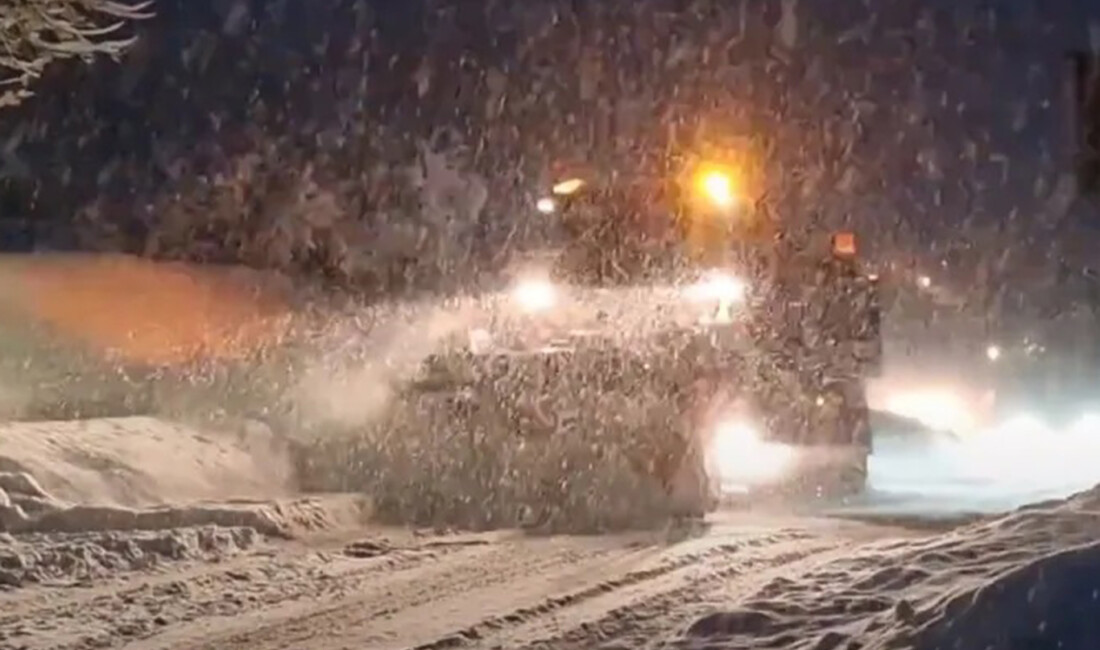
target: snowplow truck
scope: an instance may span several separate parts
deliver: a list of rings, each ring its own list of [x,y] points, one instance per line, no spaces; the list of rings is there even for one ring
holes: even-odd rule
[[[452,346],[430,356],[410,388],[409,402],[440,410],[447,426],[470,431],[504,431],[514,449],[540,454],[563,467],[570,463],[567,446],[592,451],[584,462],[600,463],[613,455],[666,494],[689,515],[699,514],[733,494],[797,499],[844,498],[864,489],[871,443],[864,379],[878,372],[882,354],[876,277],[861,271],[854,234],[843,231],[800,246],[783,242],[777,229],[740,198],[732,172],[710,165],[677,187],[619,178],[602,183],[590,177],[560,177],[532,205],[532,217],[549,224],[551,246],[516,263],[510,285]]]
[[[583,510],[597,515],[593,527],[623,526],[614,519],[646,499],[681,515],[700,515],[726,494],[828,498],[855,494],[864,486],[871,443],[864,379],[877,371],[881,355],[876,279],[862,271],[852,233],[824,233],[795,242],[743,197],[730,173],[718,165],[671,184],[618,177],[562,176],[532,200],[529,217],[546,235],[537,251],[520,259],[496,288],[428,304],[382,305],[342,314],[306,303],[284,277],[238,268],[151,261],[122,255],[62,254],[0,257],[0,418],[61,419],[147,414],[194,417],[196,413],[256,418],[297,433],[307,429],[305,401],[330,418],[303,450],[303,480],[310,488],[367,490],[379,496],[377,507],[401,520],[494,526],[543,523],[555,513]],[[358,339],[387,339],[382,346],[352,351]]]

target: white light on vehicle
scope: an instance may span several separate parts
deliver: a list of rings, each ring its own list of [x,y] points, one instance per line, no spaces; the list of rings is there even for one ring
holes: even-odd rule
[[[552,191],[553,194],[561,196],[567,196],[575,193],[584,187],[585,183],[582,179],[576,178],[572,178],[558,183],[553,186]]]
[[[557,289],[549,280],[541,279],[526,279],[516,284],[512,291],[513,298],[518,306],[524,311],[530,313],[545,311],[554,307],[557,302]]]
[[[545,197],[539,199],[536,203],[536,209],[543,214],[551,214],[555,212],[556,208],[556,202],[551,198]]]
[[[733,419],[720,422],[716,427],[708,449],[708,462],[725,488],[749,487],[776,481],[789,469],[794,459],[794,451],[790,446],[766,441],[752,424],[743,420]]]
[[[990,344],[986,349],[986,355],[988,359],[992,362],[996,362],[1000,359],[1002,355],[1002,351],[1000,347],[996,345]]]
[[[687,294],[691,299],[698,301],[716,301],[724,303],[739,303],[743,301],[747,293],[747,285],[741,278],[725,273],[713,273],[688,287]]]

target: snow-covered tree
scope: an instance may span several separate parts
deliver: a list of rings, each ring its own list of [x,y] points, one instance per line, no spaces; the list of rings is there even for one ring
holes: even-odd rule
[[[50,63],[71,58],[89,59],[102,55],[117,57],[133,43],[133,37],[124,37],[119,33],[127,23],[148,18],[152,0],[136,2],[128,0],[5,0],[0,6],[0,108],[16,105],[31,95],[30,88]]]

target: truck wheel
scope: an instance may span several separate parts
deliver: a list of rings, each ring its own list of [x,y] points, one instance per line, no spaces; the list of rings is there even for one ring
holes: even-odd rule
[[[847,497],[857,496],[865,491],[868,477],[868,468],[867,464],[868,458],[866,451],[859,447],[854,447],[845,463],[838,468],[834,495],[842,498]]]
[[[871,449],[870,413],[861,382],[838,382],[826,388],[823,395],[823,416],[819,426],[825,430],[827,460],[818,478],[819,490],[824,496],[844,498],[857,495],[865,491],[868,475],[868,459]]]
[[[835,382],[825,387],[818,401],[820,408],[820,423],[827,431],[826,439],[831,444],[864,447],[869,452],[871,448],[870,410],[866,400],[865,391],[862,382]]]

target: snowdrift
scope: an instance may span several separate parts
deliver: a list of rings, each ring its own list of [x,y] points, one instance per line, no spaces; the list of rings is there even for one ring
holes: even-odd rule
[[[293,494],[292,465],[286,446],[261,425],[248,425],[232,431],[201,430],[151,417],[129,417],[50,422],[21,422],[0,424],[0,471],[25,473],[34,477],[44,490],[61,501],[82,505],[142,507],[225,498],[269,499]]]
[[[123,418],[59,422],[13,423],[0,425],[0,532],[28,535],[69,535],[113,531],[180,531],[203,527],[240,528],[279,538],[354,523],[362,516],[358,499],[302,499],[297,495],[288,448],[261,425],[250,424],[237,431],[206,431],[152,418]]]
[[[1095,649],[1100,641],[1100,511],[1100,487],[1066,500],[1027,507],[998,519],[980,522],[917,541],[884,542],[856,549],[848,558],[823,565],[805,575],[776,578],[731,611],[717,611],[698,618],[684,633],[676,647],[841,649],[994,650]]]

